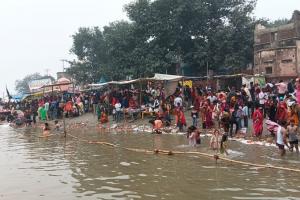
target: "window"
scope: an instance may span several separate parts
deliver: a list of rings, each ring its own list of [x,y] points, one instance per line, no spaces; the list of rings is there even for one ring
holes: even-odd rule
[[[277,38],[278,33],[276,32],[272,32],[271,35],[272,42],[277,41],[277,40],[278,36]]]
[[[291,63],[292,61],[292,59],[286,59],[281,61],[283,63]]]
[[[264,64],[273,64],[274,61],[272,60],[268,60],[264,61]]]
[[[272,74],[272,67],[267,67],[265,68],[266,74]]]

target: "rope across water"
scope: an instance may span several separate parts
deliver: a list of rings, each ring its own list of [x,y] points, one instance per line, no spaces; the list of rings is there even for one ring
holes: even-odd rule
[[[67,133],[68,136],[77,140],[88,143],[89,144],[96,144],[106,146],[113,148],[121,148],[125,150],[135,152],[142,153],[151,154],[172,155],[196,155],[200,156],[217,160],[221,160],[230,163],[251,166],[259,168],[263,168],[281,170],[300,173],[300,169],[289,168],[270,165],[258,164],[247,162],[234,160],[227,158],[221,157],[215,154],[211,154],[199,152],[191,151],[190,152],[176,151],[165,150],[157,149],[152,150],[146,149],[140,149],[134,148],[122,147],[118,145],[107,142],[101,141],[94,141],[90,140],[82,139],[71,134]]]

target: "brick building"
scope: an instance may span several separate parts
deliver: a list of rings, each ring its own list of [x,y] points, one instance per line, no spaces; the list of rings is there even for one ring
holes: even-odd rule
[[[272,28],[267,28],[259,24],[256,26],[254,36],[255,43],[254,46],[254,74],[264,74],[269,79],[279,79],[277,78],[285,79],[292,78],[300,76],[300,11],[295,11],[291,20],[290,19],[290,23],[276,27]]]

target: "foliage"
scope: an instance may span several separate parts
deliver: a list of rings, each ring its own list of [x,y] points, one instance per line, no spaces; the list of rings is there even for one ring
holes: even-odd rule
[[[265,26],[270,28],[275,27],[282,26],[280,25],[285,25],[291,22],[289,21],[291,20],[284,18],[283,19],[279,19],[274,21],[268,21],[265,25]]]
[[[109,80],[115,80],[124,79],[129,76],[138,77],[148,76],[154,73],[176,73],[175,65],[185,63],[191,66],[196,75],[206,74],[206,63],[209,63],[210,69],[218,71],[228,67],[240,69],[246,67],[253,59],[253,34],[255,21],[251,16],[256,0],[228,0],[224,1],[216,0],[157,0],[153,1],[149,0],[136,0],[124,7],[131,22],[121,21],[112,23],[100,30],[99,28],[81,28],[73,36],[73,45],[71,52],[77,56],[78,60],[71,63],[71,67],[68,71],[79,83],[97,82],[101,76],[105,76]]]

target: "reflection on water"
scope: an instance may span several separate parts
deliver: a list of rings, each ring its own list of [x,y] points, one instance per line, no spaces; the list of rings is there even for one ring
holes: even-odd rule
[[[0,199],[57,199],[170,199],[175,200],[192,199],[300,199],[300,174],[286,172],[278,170],[262,169],[247,166],[224,163],[215,164],[212,160],[197,156],[168,156],[144,154],[127,151],[120,148],[111,148],[93,144],[87,144],[71,138],[64,139],[60,134],[47,139],[36,137],[40,134],[38,130],[24,129],[14,130],[6,126],[0,126],[0,169],[1,173],[0,192]],[[139,134],[100,134],[91,128],[71,133],[82,138],[87,138],[91,140],[104,140],[127,147],[154,149],[152,148],[174,149],[182,151],[193,150],[188,147],[185,136]],[[295,168],[299,168],[300,158],[294,154],[282,159],[278,157],[276,149],[251,145],[246,145],[231,141],[231,158],[259,163],[265,163]],[[206,152],[207,142],[204,138],[204,146],[199,149]]]

